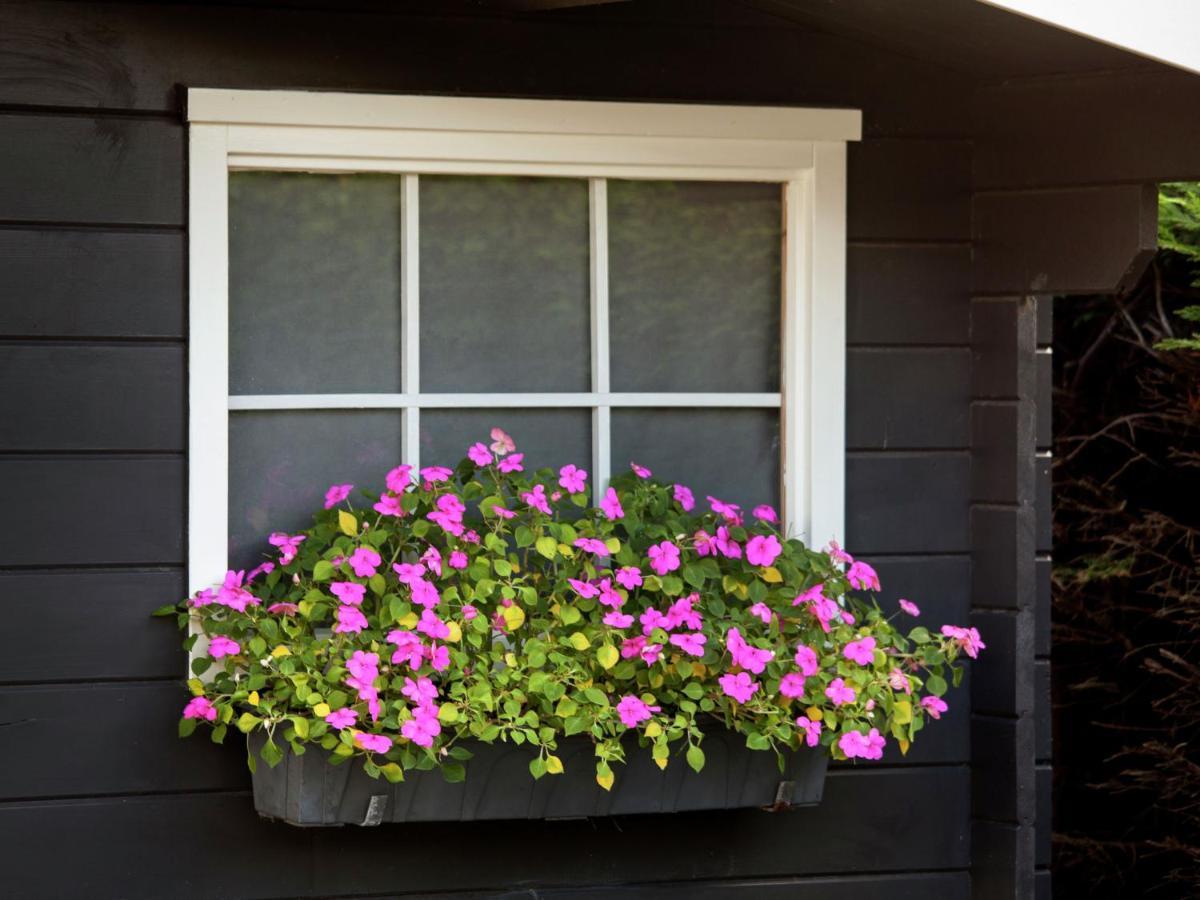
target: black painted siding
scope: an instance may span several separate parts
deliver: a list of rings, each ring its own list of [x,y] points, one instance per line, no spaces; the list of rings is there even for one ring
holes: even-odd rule
[[[0,849],[11,896],[309,896],[443,892],[462,899],[536,887],[542,897],[609,897],[638,891],[670,897],[966,898],[970,889],[970,683],[954,693],[952,713],[904,758],[835,770],[821,807],[775,815],[755,811],[592,822],[491,824],[301,831],[259,821],[252,810],[242,749],[174,737],[182,661],[172,627],[146,614],[180,595],[186,558],[186,169],[178,86],[298,87],[527,96],[848,105],[864,108],[866,137],[849,158],[848,547],[879,564],[887,603],[912,596],[939,621],[967,621],[971,599],[971,165],[969,85],[957,75],[835,36],[810,33],[730,4],[710,4],[694,22],[691,5],[658,5],[641,21],[582,26],[567,19],[452,18],[229,6],[36,2],[3,7],[0,43],[0,369],[6,388],[0,414],[0,606],[17,640],[0,661]]]

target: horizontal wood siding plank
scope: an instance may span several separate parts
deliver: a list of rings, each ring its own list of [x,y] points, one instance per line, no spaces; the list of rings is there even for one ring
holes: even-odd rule
[[[10,642],[0,658],[0,683],[100,679],[120,679],[182,677],[186,664],[173,619],[151,619],[152,611],[183,596],[186,587],[182,570],[74,570],[0,573],[0,610],[12,633],[22,635],[22,640]]]
[[[0,127],[0,220],[79,223],[181,225],[184,221],[183,196],[184,174],[183,125],[165,120],[98,115],[93,117],[1,114]]]
[[[941,900],[966,900],[969,896],[969,880],[965,872],[907,874],[876,876],[845,876],[834,878],[702,882],[698,881],[664,884],[656,882],[608,887],[549,889],[537,890],[538,900],[635,900],[642,897],[658,900],[719,900],[726,897],[769,900],[904,900],[926,900],[935,896]],[[510,894],[455,894],[438,900],[470,900],[502,897],[529,900],[528,892],[515,891]]]
[[[969,295],[971,283],[971,248],[966,246],[891,246],[850,244],[847,257],[847,328],[849,344],[966,344],[969,339]]]
[[[184,559],[184,459],[177,457],[0,457],[0,505],[13,512],[0,522],[0,566],[110,565],[125,564],[180,564]]]
[[[847,457],[847,544],[856,554],[867,556],[876,553],[942,553],[969,551],[968,509],[969,456],[966,452],[890,453],[852,453]]]
[[[0,380],[6,387],[0,398],[0,446],[7,450],[184,450],[185,443],[186,375],[183,345],[110,344],[106,345],[56,344],[40,343],[0,345]]]
[[[970,349],[875,349],[857,348],[849,350],[847,360],[847,445],[852,449],[877,449],[950,448],[967,447],[969,440],[968,425],[970,414]]]
[[[0,228],[0,335],[92,337],[182,337],[184,333],[184,234],[177,232],[110,232],[54,228],[36,230]]]
[[[866,140],[848,145],[847,232],[850,240],[968,241],[971,236],[971,145],[966,141]]]

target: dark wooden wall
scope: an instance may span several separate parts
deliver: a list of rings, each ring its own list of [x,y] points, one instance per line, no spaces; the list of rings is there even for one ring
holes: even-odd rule
[[[1034,552],[1015,518],[1031,481],[1020,427],[1031,413],[1024,354],[1030,354],[1025,273],[1046,268],[1017,232],[1029,200],[1007,194],[1006,151],[978,159],[972,141],[975,85],[957,74],[831,35],[811,33],[729,4],[654,5],[644,18],[446,18],[252,7],[36,2],[0,5],[0,435],[0,602],[10,638],[0,658],[0,867],[10,896],[313,896],[444,891],[463,898],[511,889],[514,896],[607,897],[650,884],[667,897],[964,898],[970,894],[972,816],[980,874],[1012,875],[1022,828],[1033,827],[1016,742],[1034,692],[1025,693],[1028,585],[1014,574]],[[866,140],[852,147],[849,160],[848,546],[880,567],[887,603],[910,596],[936,621],[967,621],[972,606],[992,648],[974,682],[951,697],[952,711],[906,758],[834,771],[821,807],[780,815],[752,812],[604,821],[300,831],[259,821],[252,810],[242,750],[174,737],[183,663],[172,628],[147,613],[182,594],[186,541],[186,164],[179,86],[288,87],[523,96],[841,105],[863,108]],[[1144,209],[1134,179],[1096,194],[1096,215]],[[1011,548],[1007,560],[987,556],[991,526]],[[996,772],[1011,778],[1011,797],[986,782]],[[1003,589],[978,573],[981,564],[1013,582]],[[983,766],[972,787],[971,734]],[[1062,282],[1034,278],[1038,290],[1057,290]]]

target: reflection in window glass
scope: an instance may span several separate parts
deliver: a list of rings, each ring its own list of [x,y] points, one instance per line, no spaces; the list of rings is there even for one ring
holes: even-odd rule
[[[229,178],[230,392],[236,394],[389,392],[400,391],[401,354],[400,326],[401,176],[372,174],[336,175],[266,172],[233,172]]]
[[[588,187],[585,180],[548,178],[425,176],[420,179],[421,390],[440,392],[569,392],[590,390],[590,336]]]
[[[644,181],[611,180],[608,185],[611,382],[613,391],[680,392],[777,392],[780,388],[781,270],[781,188],[778,184]]]
[[[354,483],[351,501],[359,509],[370,502],[359,493],[363,488],[377,494],[383,490],[386,473],[401,462],[401,413],[397,410],[371,411],[311,411],[231,412],[229,430],[229,565],[236,569],[255,566],[269,549],[265,539],[273,531],[294,531],[312,526],[311,514],[322,507],[325,489],[333,483]]]

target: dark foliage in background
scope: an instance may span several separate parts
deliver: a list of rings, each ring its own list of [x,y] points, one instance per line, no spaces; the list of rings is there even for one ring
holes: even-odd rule
[[[1055,538],[1053,665],[1055,708],[1055,895],[1062,897],[1200,897],[1200,356],[1195,324],[1200,297],[1200,190],[1194,185],[1165,185],[1160,200],[1160,251],[1141,283],[1127,295],[1057,299],[1055,311]]]

